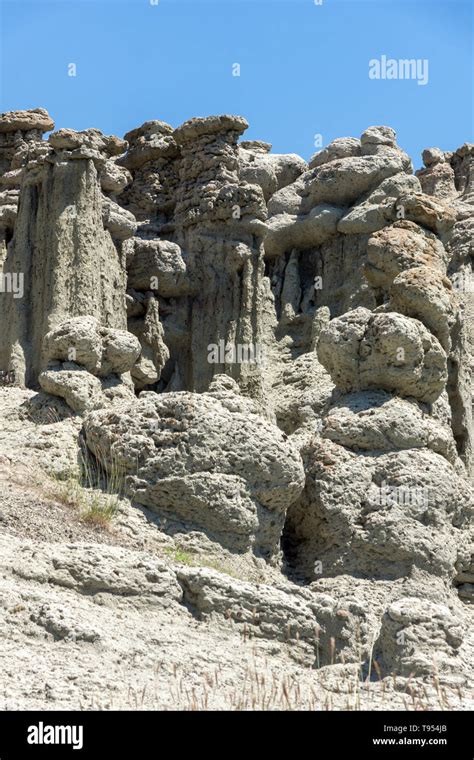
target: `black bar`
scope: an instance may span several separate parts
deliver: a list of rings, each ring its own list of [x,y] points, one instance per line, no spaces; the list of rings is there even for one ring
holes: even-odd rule
[[[455,758],[472,760],[474,756],[474,743],[471,712],[351,712],[334,711],[330,712],[250,712],[242,713],[206,712],[0,712],[0,760],[19,760],[24,757],[89,758],[134,758],[163,757],[173,753],[180,757],[187,752],[223,757],[229,753],[243,755],[261,750],[263,759],[274,751],[281,753],[285,750],[295,756],[300,752],[315,758],[322,757],[323,751],[330,751],[334,757],[356,757],[360,754],[371,757]],[[46,744],[51,739],[58,740],[60,744]],[[42,744],[29,743],[42,740]]]

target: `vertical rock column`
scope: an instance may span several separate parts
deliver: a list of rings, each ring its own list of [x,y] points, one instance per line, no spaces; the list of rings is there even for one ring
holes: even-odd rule
[[[136,225],[133,215],[123,210],[110,198],[106,198],[101,189],[102,178],[106,186],[118,191],[127,181],[117,178],[117,173],[126,171],[112,164],[111,157],[123,151],[126,144],[114,138],[105,137],[96,129],[77,134],[71,130],[61,130],[49,136],[48,143],[41,143],[24,168],[14,237],[4,264],[4,272],[20,272],[24,279],[24,294],[16,300],[11,294],[3,295],[0,304],[0,321],[4,327],[0,359],[1,369],[13,370],[18,384],[36,387],[38,375],[48,362],[42,347],[44,335],[70,317],[91,316],[107,327],[126,329],[125,270],[120,242],[134,233]]]
[[[457,306],[446,270],[445,250],[435,235],[406,219],[375,233],[369,241],[366,274],[370,284],[384,291],[384,303],[373,312],[361,307],[336,318],[322,329],[317,349],[319,359],[336,385],[332,406],[324,418],[321,434],[305,450],[307,482],[304,500],[290,508],[288,524],[299,568],[313,579],[319,577],[333,578],[347,574],[366,581],[391,581],[390,603],[382,615],[380,634],[374,652],[387,669],[403,673],[454,672],[458,666],[457,651],[462,641],[463,611],[452,586],[460,562],[469,555],[469,532],[474,510],[474,500],[455,446],[446,386],[448,381],[447,358],[457,317]]]
[[[132,173],[133,182],[123,193],[120,200],[121,205],[130,210],[143,225],[148,222],[156,229],[167,223],[172,215],[174,207],[176,189],[178,184],[177,167],[179,151],[173,136],[173,127],[163,121],[152,120],[125,134],[124,139],[130,144],[127,153],[119,159],[118,163]]]
[[[163,329],[160,319],[160,307],[164,299],[183,295],[179,281],[185,268],[178,246],[160,238],[173,235],[173,216],[178,178],[179,150],[173,137],[173,128],[164,122],[156,120],[146,122],[140,127],[129,132],[124,136],[129,144],[128,152],[119,159],[119,164],[131,172],[134,180],[120,197],[120,204],[133,213],[138,221],[137,236],[127,241],[127,293],[128,329],[138,337],[142,346],[142,356],[134,368],[132,375],[136,389],[153,387],[161,377],[161,373],[169,358],[169,350],[164,340]]]
[[[244,391],[255,397],[261,397],[261,368],[258,362],[241,362],[253,352],[256,357],[261,347],[261,284],[263,276],[263,236],[265,229],[266,207],[261,187],[239,182],[238,136],[249,126],[242,117],[221,116],[189,120],[176,130],[174,136],[182,151],[175,214],[175,240],[180,245],[187,264],[190,293],[182,305],[182,315],[188,336],[186,349],[178,358],[174,373],[179,375],[181,388],[205,392],[215,374],[225,373],[237,380]],[[226,348],[226,356],[219,355],[212,357],[210,346]]]
[[[18,213],[18,203],[22,179],[25,173],[25,167],[33,156],[37,155],[45,145],[42,141],[43,133],[54,128],[54,123],[47,112],[42,108],[37,108],[30,111],[11,111],[0,115],[0,315],[2,319],[0,323],[0,370],[3,378],[8,378],[8,382],[14,382],[14,374],[9,372],[8,331],[8,320],[4,317],[12,298],[21,299],[24,286],[24,272],[12,270],[7,262],[8,250],[12,243],[13,234]]]
[[[474,201],[474,145],[466,143],[454,152],[444,152],[437,148],[429,148],[422,152],[425,168],[417,172],[425,193],[435,198],[436,202],[447,201],[457,214],[453,226],[442,231],[441,238],[451,257],[448,272],[461,307],[449,363],[450,373],[449,391],[453,415],[453,427],[460,451],[472,477],[474,473],[474,422],[472,404],[474,388],[472,374],[474,362],[474,216],[472,212]]]
[[[11,268],[11,254],[7,254],[11,247],[18,210],[20,188],[26,165],[43,150],[47,150],[46,144],[42,140],[43,133],[54,128],[54,123],[45,109],[34,109],[27,111],[6,112],[0,115],[0,319],[0,370],[11,383],[14,379],[14,374],[10,372],[9,337],[9,320],[6,315],[13,299],[22,300],[24,287],[24,271]]]
[[[35,109],[27,111],[6,112],[0,115],[0,267],[6,256],[7,246],[12,237],[17,211],[19,192],[24,167],[28,162],[30,155],[35,152],[42,140],[43,133],[54,128],[54,123],[45,109]]]

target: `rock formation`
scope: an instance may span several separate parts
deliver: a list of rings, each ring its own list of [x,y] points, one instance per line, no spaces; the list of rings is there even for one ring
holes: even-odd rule
[[[3,262],[3,278],[21,278],[23,293],[4,292],[0,304],[1,321],[6,327],[1,346],[0,364],[16,374],[18,384],[35,387],[40,371],[46,368],[47,360],[42,346],[45,335],[70,317],[92,316],[110,328],[126,329],[125,290],[125,269],[121,242],[132,235],[136,228],[135,218],[103,192],[118,194],[128,180],[125,170],[116,166],[113,157],[123,151],[125,143],[117,138],[104,136],[97,130],[93,129],[80,133],[62,129],[51,133],[46,143],[33,139],[23,160],[21,185],[17,216],[11,241]],[[28,122],[16,114],[4,116],[3,129],[16,129],[17,120],[21,125]],[[41,124],[51,129],[53,123],[41,112]],[[13,164],[19,160],[14,154]]]
[[[304,484],[304,472],[299,452],[272,424],[265,421],[244,399],[232,398],[233,393],[215,393],[212,383],[210,391],[202,394],[180,393],[141,393],[139,401],[120,408],[120,415],[107,409],[89,413],[85,422],[86,441],[92,452],[105,463],[108,470],[118,467],[127,473],[127,488],[133,500],[146,506],[164,517],[204,531],[227,548],[244,550],[250,547],[269,558],[279,557],[279,544],[287,508],[301,492]]]
[[[160,540],[183,541],[232,562],[241,559],[251,576],[257,566],[267,584],[261,593],[251,580],[228,583],[218,571],[150,569],[162,582],[170,604],[185,604],[203,619],[225,618],[262,638],[283,642],[285,621],[297,631],[299,661],[311,667],[353,663],[367,674],[376,660],[383,679],[441,677],[452,684],[469,680],[467,627],[474,593],[473,520],[474,427],[472,417],[472,368],[474,352],[473,249],[474,145],[447,154],[434,147],[423,152],[424,168],[415,174],[391,127],[371,126],[361,136],[336,139],[306,162],[297,155],[274,155],[268,142],[239,140],[248,125],[242,117],[225,115],[191,119],[176,129],[162,121],[149,121],[119,139],[94,129],[54,131],[48,112],[40,109],[0,115],[0,318],[0,378],[7,375],[40,416],[53,404],[78,435],[75,448],[87,447],[89,460],[110,478],[120,475],[131,510],[145,515]],[[62,630],[54,609],[44,608],[31,618],[40,626]],[[141,593],[149,594],[147,582],[137,579]],[[89,561],[77,551],[81,567]]]

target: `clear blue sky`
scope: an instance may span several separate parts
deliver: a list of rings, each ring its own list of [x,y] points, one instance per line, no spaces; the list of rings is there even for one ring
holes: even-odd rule
[[[45,106],[59,127],[82,129],[92,126],[119,135],[149,119],[160,118],[176,126],[191,116],[225,113],[243,114],[251,124],[245,138],[268,140],[276,152],[296,152],[307,158],[315,151],[314,134],[321,133],[324,145],[337,136],[358,135],[370,124],[388,124],[396,129],[399,142],[419,166],[422,147],[438,145],[447,151],[473,139],[473,0],[324,0],[320,6],[309,0],[161,0],[154,6],[150,0],[0,0],[1,22],[0,111]],[[397,59],[429,59],[429,83],[423,86],[412,80],[370,80],[368,60],[384,56]],[[232,77],[233,63],[241,64],[241,77]],[[68,63],[77,65],[77,77],[68,76]]]

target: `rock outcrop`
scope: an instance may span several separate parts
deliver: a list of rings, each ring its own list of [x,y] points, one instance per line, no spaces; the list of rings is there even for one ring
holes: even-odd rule
[[[280,550],[279,544],[287,508],[301,493],[304,483],[304,472],[299,452],[278,429],[247,408],[230,407],[232,390],[225,396],[211,392],[202,394],[184,393],[142,393],[138,402],[89,413],[84,424],[87,445],[110,472],[119,469],[127,476],[127,491],[133,500],[155,511],[169,522],[185,524],[190,529],[197,528],[230,549],[243,551],[250,548],[270,559],[278,558]]]
[[[337,387],[336,404],[323,419],[321,435],[308,444],[304,452],[307,483],[304,496],[290,508],[287,529],[294,564],[309,576],[350,574],[357,577],[376,578],[412,577],[414,572],[433,577],[432,584],[444,579],[447,606],[423,604],[425,578],[412,598],[393,603],[384,615],[378,644],[380,658],[387,668],[396,666],[401,673],[456,669],[456,652],[462,641],[462,626],[453,611],[458,604],[449,588],[456,576],[474,514],[474,499],[462,464],[458,460],[453,429],[440,423],[435,405],[448,388],[448,356],[460,338],[456,332],[460,307],[446,272],[449,258],[440,240],[424,230],[441,232],[452,227],[456,214],[451,208],[436,205],[419,193],[414,199],[402,193],[396,202],[405,214],[409,197],[407,221],[396,222],[375,233],[368,241],[365,273],[379,304],[373,311],[361,306],[333,319],[321,329],[316,354]],[[393,645],[402,631],[410,640],[404,649]],[[410,424],[402,424],[409,406]]]
[[[23,165],[18,212],[12,238],[3,262],[3,277],[5,282],[21,279],[22,292],[4,292],[0,301],[0,319],[6,327],[0,347],[0,365],[15,374],[18,383],[33,387],[37,384],[39,373],[47,367],[42,345],[45,335],[71,317],[92,316],[109,328],[126,329],[125,286],[125,271],[122,241],[131,236],[136,228],[135,218],[102,192],[101,175],[109,177],[104,186],[118,194],[128,179],[119,168],[115,169],[114,156],[122,152],[126,144],[117,138],[105,136],[95,129],[78,132],[62,129],[49,135],[47,142],[33,141]],[[114,183],[110,183],[110,176],[116,170],[121,177]],[[48,120],[42,112],[41,124]]]
[[[453,685],[468,682],[470,604],[474,598],[473,514],[474,432],[472,417],[472,374],[474,351],[473,251],[474,147],[468,143],[450,154],[433,147],[423,152],[425,168],[415,173],[392,128],[372,125],[359,137],[337,138],[307,161],[294,154],[274,155],[268,142],[240,140],[248,125],[244,117],[229,115],[190,119],[176,129],[160,120],[148,121],[119,139],[96,130],[56,130],[46,110],[37,109],[0,115],[0,384],[15,385],[4,393],[26,394],[25,418],[42,427],[48,413],[61,415],[53,424],[69,432],[69,461],[82,458],[104,483],[123,481],[120,493],[127,505],[127,536],[144,534],[154,548],[183,554],[183,546],[214,558],[208,569],[111,549],[100,556],[95,548],[74,546],[14,566],[21,583],[66,585],[73,593],[121,594],[181,615],[186,608],[197,618],[285,648],[304,667],[355,667],[356,679],[376,662],[383,680],[440,678]],[[82,602],[63,615],[55,602],[33,605],[29,622],[57,638],[95,644],[110,635],[110,622],[88,625]],[[9,408],[5,433],[10,443],[23,440]],[[55,445],[44,430],[35,445],[46,460]],[[235,579],[221,567],[244,568],[244,578]]]

